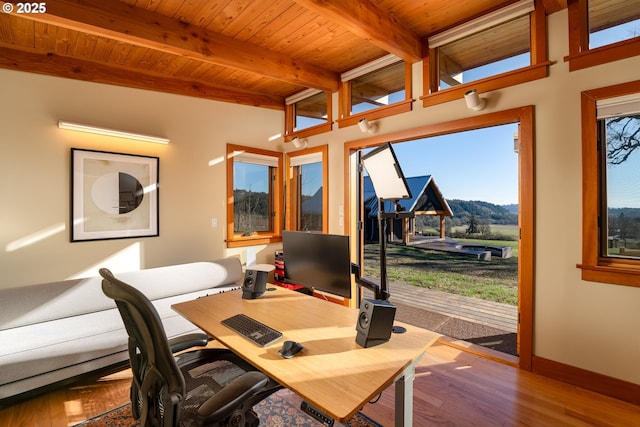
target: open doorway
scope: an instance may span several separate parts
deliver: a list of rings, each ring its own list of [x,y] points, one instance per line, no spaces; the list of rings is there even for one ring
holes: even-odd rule
[[[366,175],[360,180],[357,165],[359,153],[388,141],[393,144],[399,164],[408,180],[416,180],[413,200],[404,209],[415,209],[415,215],[404,224],[388,224],[387,271],[391,302],[398,306],[398,320],[409,322],[417,316],[424,327],[457,339],[483,345],[503,353],[505,360],[513,361],[523,368],[530,369],[532,333],[533,197],[533,173],[532,107],[520,109],[426,127],[347,143],[345,153],[350,163],[351,185],[364,187]],[[377,234],[365,225],[370,215],[365,206],[364,191],[356,191],[359,200],[350,205],[358,215],[353,234],[359,236],[358,253],[365,277],[375,278],[378,246],[372,236]],[[396,286],[419,288],[422,293],[406,292]],[[442,201],[452,210],[452,215],[442,208]],[[416,309],[430,311],[434,314],[415,313]],[[454,295],[446,303],[446,295]],[[484,319],[476,317],[483,312]]]

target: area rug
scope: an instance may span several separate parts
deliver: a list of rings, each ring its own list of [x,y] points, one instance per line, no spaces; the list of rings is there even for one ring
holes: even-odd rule
[[[309,427],[322,426],[323,424],[309,416],[300,410],[301,399],[290,390],[282,389],[253,407],[260,419],[260,426],[271,427]],[[130,403],[75,425],[75,427],[133,427],[139,425],[132,416]],[[354,417],[345,424],[335,423],[334,426],[361,427],[383,427],[359,411]]]

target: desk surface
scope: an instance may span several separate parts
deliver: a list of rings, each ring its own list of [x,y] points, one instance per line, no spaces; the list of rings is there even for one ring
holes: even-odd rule
[[[355,326],[359,311],[276,286],[254,301],[241,299],[242,290],[227,292],[173,305],[175,310],[262,371],[309,402],[325,411],[340,422],[344,422],[350,418],[368,402],[396,380],[411,363],[420,358],[439,335],[430,331],[397,322],[408,330],[403,334],[392,334],[390,341],[374,347],[362,348],[355,342],[356,332]],[[243,313],[282,332],[283,338],[266,347],[260,347],[222,325],[220,321],[238,313]],[[293,340],[302,344],[305,348],[292,359],[283,359],[278,352],[285,340]]]

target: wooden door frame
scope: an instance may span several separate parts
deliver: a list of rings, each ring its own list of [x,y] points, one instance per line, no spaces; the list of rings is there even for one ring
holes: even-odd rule
[[[519,204],[518,214],[519,220],[518,298],[518,311],[519,315],[518,336],[520,347],[518,365],[522,370],[532,370],[533,337],[534,255],[534,214],[535,202],[534,185],[534,106],[525,106],[517,108],[394,132],[346,142],[344,146],[344,191],[345,229],[351,235],[356,235],[355,211],[352,215],[352,201],[356,193],[353,185],[356,179],[353,175],[352,156],[357,150],[380,145],[386,142],[400,142],[455,133],[508,124],[519,123],[519,154],[518,158]],[[363,253],[355,254],[361,266]],[[359,247],[355,243],[352,248]]]

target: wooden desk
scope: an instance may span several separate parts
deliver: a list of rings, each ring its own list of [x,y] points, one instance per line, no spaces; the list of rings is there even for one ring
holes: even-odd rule
[[[355,326],[359,311],[328,302],[283,288],[275,287],[256,300],[242,300],[240,290],[227,292],[173,305],[173,309],[275,380],[330,416],[343,423],[392,383],[396,382],[396,425],[411,426],[413,409],[413,381],[415,365],[439,335],[433,332],[396,322],[408,330],[402,334],[393,334],[389,342],[371,348],[361,348],[355,341],[356,331]],[[283,338],[267,347],[260,347],[224,326],[219,321],[239,313],[243,313],[282,332]],[[283,359],[278,352],[285,340],[293,340],[302,344],[305,348],[292,359]]]

